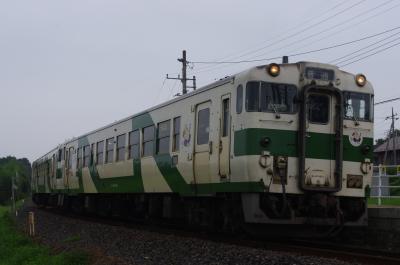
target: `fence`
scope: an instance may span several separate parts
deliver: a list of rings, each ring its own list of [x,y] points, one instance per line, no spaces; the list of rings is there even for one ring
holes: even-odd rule
[[[382,199],[400,199],[400,165],[380,165],[378,166],[374,166],[373,174],[372,179],[371,191],[370,198],[377,198],[378,205],[382,205]]]

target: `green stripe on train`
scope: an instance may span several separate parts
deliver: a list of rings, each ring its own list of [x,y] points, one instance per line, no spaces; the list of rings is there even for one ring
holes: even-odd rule
[[[172,158],[170,154],[164,154],[160,155],[153,155],[153,156],[160,171],[172,191],[182,195],[209,194],[215,192],[236,192],[240,191],[257,192],[262,192],[264,189],[264,184],[259,182],[236,182],[197,184],[188,184],[175,166],[172,165]],[[112,178],[100,179],[96,166],[90,166],[90,174],[98,192],[103,193],[114,193],[131,192],[136,193],[144,192],[143,179],[140,159],[133,159],[133,166],[134,176],[117,176]],[[132,130],[141,129],[155,124],[148,112],[132,119]],[[80,139],[80,144],[81,146],[89,143],[87,137],[83,137],[87,139]]]
[[[298,135],[297,131],[250,128],[242,130],[235,131],[234,138],[234,152],[235,156],[254,155],[259,155],[263,151],[270,151],[272,155],[279,155],[293,157],[298,157],[298,149],[297,145],[298,139]],[[307,140],[306,157],[317,159],[329,159],[333,160],[335,156],[334,145],[335,143],[333,134],[315,133],[310,132]],[[372,152],[373,138],[364,138],[361,146],[357,147],[351,145],[348,135],[343,135],[343,161],[349,161],[358,162],[362,161],[366,158],[372,159],[373,155]],[[260,141],[266,137],[270,138],[270,143],[265,147],[261,146]],[[371,147],[367,154],[362,153],[362,148],[367,145]]]

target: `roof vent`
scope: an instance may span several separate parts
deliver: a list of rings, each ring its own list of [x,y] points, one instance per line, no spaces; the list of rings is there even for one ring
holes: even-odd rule
[[[289,61],[288,56],[283,56],[282,59],[282,63],[285,64],[289,63]]]

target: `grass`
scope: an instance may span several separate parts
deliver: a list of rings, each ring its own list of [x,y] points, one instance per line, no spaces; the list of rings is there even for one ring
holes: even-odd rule
[[[390,178],[389,181],[389,185],[392,186],[400,186],[400,178],[398,177],[394,177],[396,178]],[[400,196],[400,188],[390,188],[390,194],[393,196]]]
[[[27,237],[16,230],[9,215],[9,207],[0,206],[0,265],[76,265],[84,265],[89,263],[89,256],[83,252],[73,252],[61,253],[54,256],[49,248],[39,245]]]
[[[382,205],[389,206],[400,206],[400,198],[382,198],[381,201],[382,201]],[[368,205],[378,205],[378,198],[369,198],[368,201]]]

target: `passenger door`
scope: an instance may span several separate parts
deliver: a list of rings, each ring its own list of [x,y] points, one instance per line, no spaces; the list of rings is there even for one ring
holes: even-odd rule
[[[59,147],[59,149],[57,155],[57,160],[56,177],[55,186],[56,184],[56,189],[63,189],[65,188],[64,183],[64,175],[65,157],[65,147]]]
[[[221,101],[222,102],[221,107],[220,123],[219,144],[219,174],[221,178],[228,179],[230,172],[230,152],[231,118],[230,111],[231,107],[230,98],[230,94],[222,96]]]
[[[195,180],[196,184],[203,183],[210,183],[210,174],[209,169],[210,161],[210,151],[212,146],[212,142],[210,140],[210,114],[211,102],[210,101],[196,105],[195,125],[195,129],[194,168],[194,172]]]
[[[64,175],[63,182],[64,188],[68,189],[69,187],[69,176],[70,168],[69,170],[70,158],[70,149],[66,149],[65,152],[64,169]]]
[[[341,112],[337,104],[338,99],[335,95],[329,92],[317,91],[306,94],[306,99],[305,118],[305,129],[303,134],[304,148],[304,171],[302,187],[306,189],[313,190],[318,190],[335,191],[340,187],[341,165],[341,156],[342,144],[341,137],[342,133],[341,122]]]

